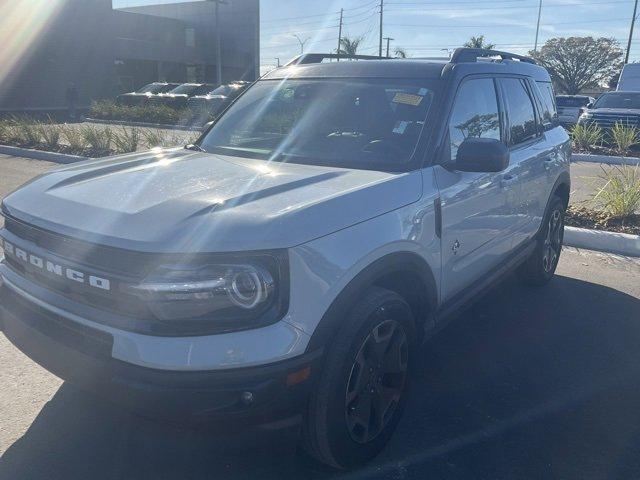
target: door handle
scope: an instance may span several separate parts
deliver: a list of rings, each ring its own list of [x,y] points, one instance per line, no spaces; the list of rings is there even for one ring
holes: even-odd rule
[[[550,157],[545,157],[544,160],[544,167],[547,171],[548,170],[555,164],[555,162],[554,158]]]
[[[515,183],[517,181],[518,177],[519,176],[508,174],[506,174],[501,177],[500,184],[502,187],[506,187],[511,185]]]

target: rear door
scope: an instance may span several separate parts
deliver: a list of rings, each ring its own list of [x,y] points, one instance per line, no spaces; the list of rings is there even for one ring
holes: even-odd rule
[[[448,117],[448,129],[444,143],[440,164],[433,167],[440,192],[442,209],[442,270],[441,289],[443,301],[449,300],[466,287],[479,279],[502,261],[510,252],[511,240],[504,234],[513,229],[513,219],[506,208],[505,190],[503,183],[505,172],[492,173],[456,171],[453,165],[459,147],[466,137],[476,137],[504,139],[503,121],[495,81],[492,77],[470,77],[460,84]]]
[[[509,184],[504,186],[508,210],[513,219],[510,223],[511,230],[507,233],[510,237],[514,248],[526,240],[532,233],[534,217],[540,206],[540,180],[546,178],[544,161],[551,153],[544,139],[544,134],[535,105],[535,101],[528,80],[524,78],[500,78],[499,83],[505,106],[507,121],[507,140],[510,150]]]

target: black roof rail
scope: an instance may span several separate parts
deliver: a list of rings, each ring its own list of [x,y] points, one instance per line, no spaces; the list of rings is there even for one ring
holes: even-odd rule
[[[452,55],[450,62],[453,63],[462,63],[477,62],[477,58],[498,57],[502,59],[514,60],[518,60],[522,62],[533,64],[538,64],[533,58],[501,51],[489,49],[473,48],[462,48],[457,48]]]
[[[371,55],[352,55],[332,53],[307,53],[305,54],[301,54],[285,64],[285,67],[293,65],[306,64],[322,63],[323,60],[328,59],[362,60],[376,60],[385,59],[388,57],[382,57]]]

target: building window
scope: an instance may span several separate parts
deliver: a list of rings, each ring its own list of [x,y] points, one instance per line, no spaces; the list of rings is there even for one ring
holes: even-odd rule
[[[198,79],[198,70],[197,66],[193,65],[188,65],[186,68],[186,74],[187,82],[190,83],[197,83]]]
[[[187,47],[195,47],[196,42],[195,37],[195,29],[193,28],[188,28],[186,29],[185,30],[185,43]]]

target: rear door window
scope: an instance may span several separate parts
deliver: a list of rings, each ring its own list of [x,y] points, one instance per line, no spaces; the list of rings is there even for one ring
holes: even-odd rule
[[[497,96],[494,80],[490,78],[476,78],[464,82],[458,90],[449,122],[449,136],[451,161],[455,159],[459,147],[466,138],[486,138],[501,139],[501,128]]]
[[[507,115],[509,120],[509,146],[515,146],[524,143],[538,136],[538,130],[533,102],[523,80],[514,78],[500,79],[505,97]]]

